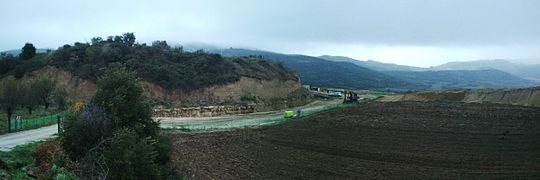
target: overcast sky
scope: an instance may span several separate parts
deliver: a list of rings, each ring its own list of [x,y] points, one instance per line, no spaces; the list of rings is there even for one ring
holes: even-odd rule
[[[16,49],[22,47],[25,42],[31,42],[38,48],[56,48],[67,43],[90,41],[90,37],[116,35],[125,32],[134,32],[139,42],[150,42],[154,40],[166,40],[172,43],[203,43],[226,47],[238,47],[259,49],[287,53],[314,55],[342,55],[364,60],[370,59],[386,62],[427,67],[450,61],[503,58],[512,59],[540,58],[540,0],[371,0],[265,0],[241,0],[145,1],[127,0],[123,1],[101,0],[84,1],[62,0],[2,0],[0,8],[0,21],[3,25],[0,29],[0,50]]]

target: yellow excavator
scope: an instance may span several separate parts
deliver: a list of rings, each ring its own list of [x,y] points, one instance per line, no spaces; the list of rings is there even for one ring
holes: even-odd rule
[[[357,96],[359,95],[351,90],[345,89],[343,95],[343,103],[349,103],[358,102],[359,97]]]

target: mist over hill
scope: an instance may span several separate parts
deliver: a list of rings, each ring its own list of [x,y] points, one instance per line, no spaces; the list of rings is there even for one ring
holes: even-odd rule
[[[401,65],[390,63],[384,63],[372,60],[362,61],[364,60],[358,60],[351,58],[343,56],[335,56],[324,55],[318,57],[320,58],[332,61],[341,62],[350,62],[357,65],[371,69],[379,71],[423,71],[427,69],[425,68],[411,66]]]
[[[535,80],[540,81],[540,61],[536,64],[524,64],[516,63],[506,60],[499,59],[497,60],[481,60],[473,61],[455,62],[451,62],[432,68],[435,70],[478,70],[495,69],[507,72],[526,79]]]

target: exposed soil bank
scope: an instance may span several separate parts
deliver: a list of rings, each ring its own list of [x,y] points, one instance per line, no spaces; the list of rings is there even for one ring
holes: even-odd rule
[[[432,92],[409,93],[404,95],[400,98],[394,101],[451,101],[473,103],[491,103],[506,104],[528,106],[533,106],[540,107],[540,87],[535,88],[519,89],[489,89],[467,90],[452,91]]]
[[[258,97],[264,99],[284,98],[291,93],[301,87],[300,82],[295,80],[282,80],[278,79],[266,80],[262,80],[246,77],[241,77],[239,81],[223,85],[218,85],[200,89],[189,91],[179,89],[171,91],[161,87],[157,84],[146,81],[141,82],[147,96],[158,102],[174,104],[186,101],[196,102],[201,101],[212,103],[218,103],[226,101],[238,101],[243,97]],[[92,97],[96,90],[96,86],[94,82],[80,78],[67,71],[50,66],[46,67],[28,74],[25,78],[34,77],[46,77],[57,82],[58,86],[65,89],[71,98],[81,100],[88,100]]]

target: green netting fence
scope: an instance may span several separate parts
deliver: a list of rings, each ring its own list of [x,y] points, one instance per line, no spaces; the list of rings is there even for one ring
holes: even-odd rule
[[[346,108],[356,106],[380,98],[380,97],[373,99],[366,99],[362,100],[357,103],[339,104],[310,109],[301,111],[300,115],[296,116],[293,118],[286,118],[281,114],[276,114],[272,116],[268,117],[261,118],[243,119],[237,119],[221,121],[203,122],[162,122],[160,126],[164,129],[174,129],[186,131],[205,131],[216,130],[231,129],[251,127],[258,127],[278,124],[286,121],[293,120],[296,118],[304,117],[330,110],[337,109]]]
[[[38,118],[34,118],[24,119],[26,118],[22,117],[19,119],[16,118],[16,116],[12,117],[11,128],[11,132],[14,132],[37,128],[50,125],[55,124],[58,122],[58,117],[62,117],[65,113],[66,112],[62,112]],[[5,129],[4,133],[5,132],[8,132],[8,126],[6,121]]]

